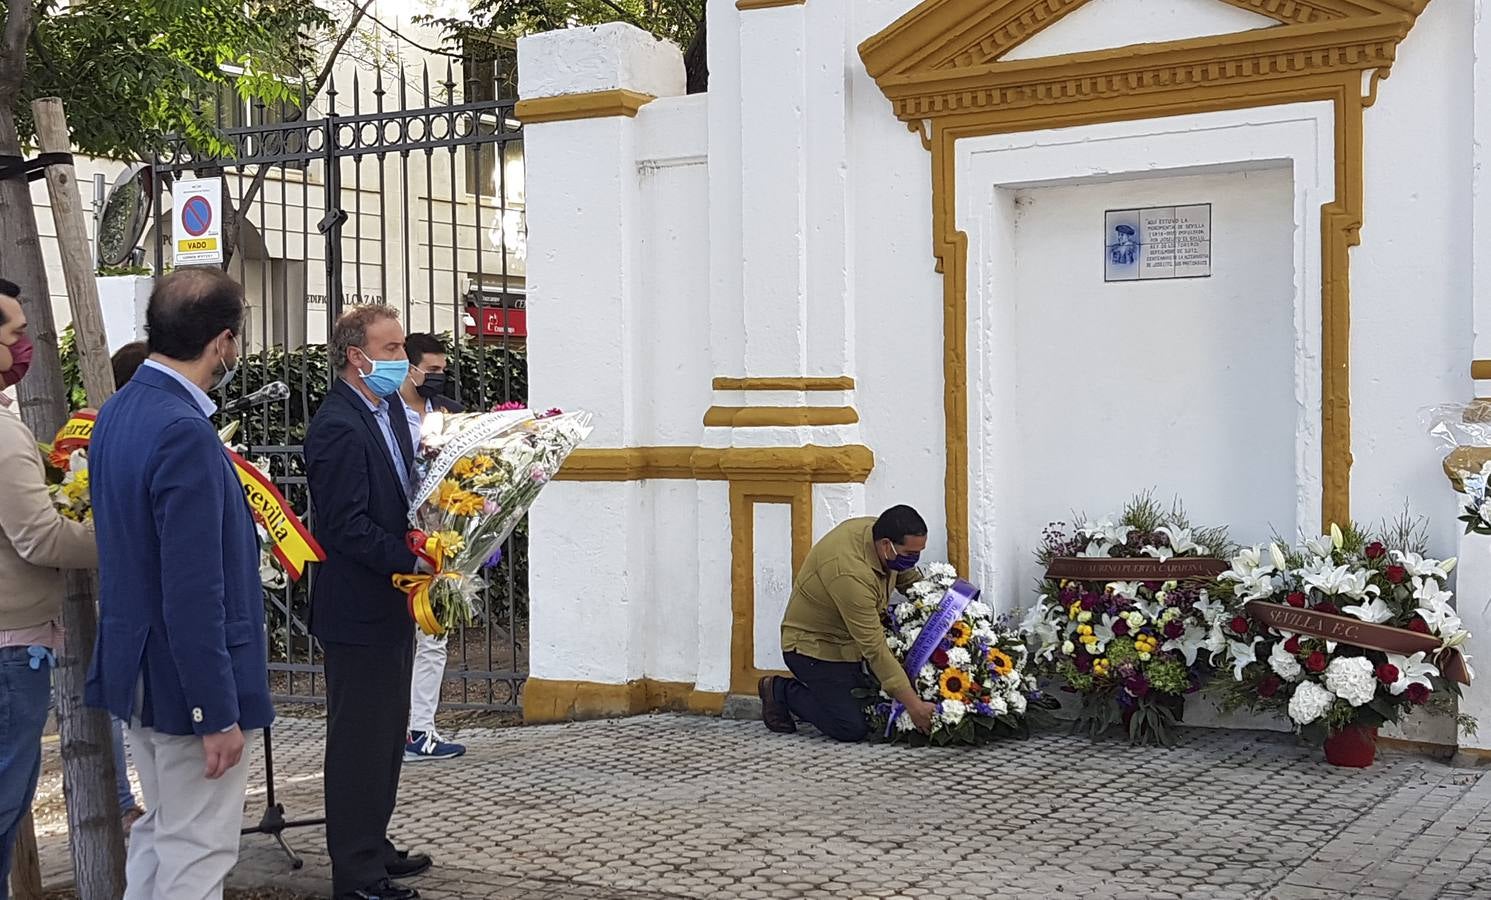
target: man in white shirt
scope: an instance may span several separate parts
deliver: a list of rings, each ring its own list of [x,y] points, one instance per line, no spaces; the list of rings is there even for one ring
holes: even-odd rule
[[[434,717],[439,704],[448,654],[446,636],[434,637],[416,628],[416,642],[411,694],[409,730],[404,757],[406,762],[448,759],[462,756],[467,749],[462,745],[444,740],[436,730]],[[411,430],[413,445],[418,448],[423,417],[432,412],[460,412],[461,404],[446,395],[448,358],[445,344],[437,337],[426,332],[406,335],[405,348],[410,364],[409,372],[399,390]]]

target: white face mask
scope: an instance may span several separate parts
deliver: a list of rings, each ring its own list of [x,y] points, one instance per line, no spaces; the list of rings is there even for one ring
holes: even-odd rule
[[[235,375],[241,361],[241,350],[239,346],[237,336],[232,336],[235,347],[238,351],[238,357],[230,368],[226,361],[226,357],[222,358],[214,371],[214,383],[209,393],[221,391],[230,383]]]

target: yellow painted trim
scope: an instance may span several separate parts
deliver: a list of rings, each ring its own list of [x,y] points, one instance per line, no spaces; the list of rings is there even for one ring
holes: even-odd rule
[[[524,125],[562,121],[623,116],[634,117],[640,108],[656,98],[651,95],[623,89],[610,90],[523,100],[516,103],[515,114]]]
[[[784,391],[807,392],[850,391],[855,389],[855,380],[851,377],[777,377],[745,378],[717,377],[713,379],[712,388],[716,391]]]
[[[1471,365],[1471,378],[1475,380],[1491,380],[1491,360],[1474,360]]]
[[[620,684],[530,678],[525,683],[523,691],[523,715],[526,724],[540,724],[587,719],[619,717],[658,711],[687,712],[718,715],[722,709],[726,695],[722,692],[701,691],[691,684],[643,679]]]
[[[900,117],[932,153],[933,249],[943,281],[944,350],[945,498],[950,562],[965,572],[969,568],[967,340],[967,235],[956,230],[955,143],[962,138],[1309,101],[1331,101],[1335,110],[1336,198],[1322,207],[1322,523],[1349,521],[1351,452],[1349,353],[1349,250],[1359,242],[1363,205],[1363,71],[1374,71],[1377,81],[1391,69],[1398,43],[1407,35],[1428,0],[1227,0],[1277,18],[1282,25],[1240,33],[1025,60],[999,61],[999,57],[1088,0],[927,0],[859,47],[862,61]]]
[[[731,648],[731,693],[755,696],[758,679],[769,674],[783,674],[758,669],[755,664],[755,553],[754,508],[757,503],[790,505],[791,511],[792,566],[794,575],[801,567],[811,547],[813,530],[812,485],[805,483],[785,483],[732,484],[730,490],[732,635]]]
[[[736,9],[744,11],[801,5],[805,5],[806,0],[737,0]]]
[[[851,407],[741,407],[713,406],[706,412],[703,423],[706,427],[795,427],[848,425],[860,422],[857,411]]]
[[[868,447],[857,445],[830,447],[808,445],[800,447],[744,448],[707,448],[690,446],[576,450],[568,457],[556,478],[562,481],[619,482],[655,479],[762,482],[865,483],[874,466],[874,456]]]
[[[1443,759],[1452,758],[1456,753],[1458,748],[1454,745],[1444,744],[1436,742],[1403,739],[1379,736],[1377,740],[1377,748],[1394,750]],[[1472,753],[1471,749],[1457,752]]]

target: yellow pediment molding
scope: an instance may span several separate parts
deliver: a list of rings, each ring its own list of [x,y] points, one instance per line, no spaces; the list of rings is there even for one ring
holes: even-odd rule
[[[1331,102],[1335,112],[1334,158],[1336,196],[1321,207],[1321,437],[1322,525],[1350,521],[1351,422],[1350,417],[1350,249],[1359,243],[1363,205],[1363,117],[1427,0],[1215,0],[1271,18],[1279,24],[1219,35],[1017,60],[1001,57],[1090,0],[927,0],[858,47],[862,61],[900,119],[916,132],[931,155],[933,256],[943,279],[945,494],[949,560],[962,571],[969,570],[968,238],[956,228],[956,141],[969,137],[1302,102]]]
[[[1146,44],[1033,59],[1002,61],[1000,57],[1091,0],[928,0],[859,46],[863,63],[903,120],[913,121],[980,111],[1087,101],[1120,95],[1191,88],[1223,87],[1241,80],[1257,81],[1390,68],[1398,44],[1406,35],[1428,0],[1216,0],[1275,19],[1279,25],[1222,35]]]

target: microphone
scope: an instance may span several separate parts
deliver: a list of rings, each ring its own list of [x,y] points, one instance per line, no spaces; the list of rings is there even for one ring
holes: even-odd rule
[[[220,413],[235,413],[247,409],[287,399],[290,395],[290,389],[287,384],[282,381],[275,381],[246,396],[227,403],[221,408]]]

